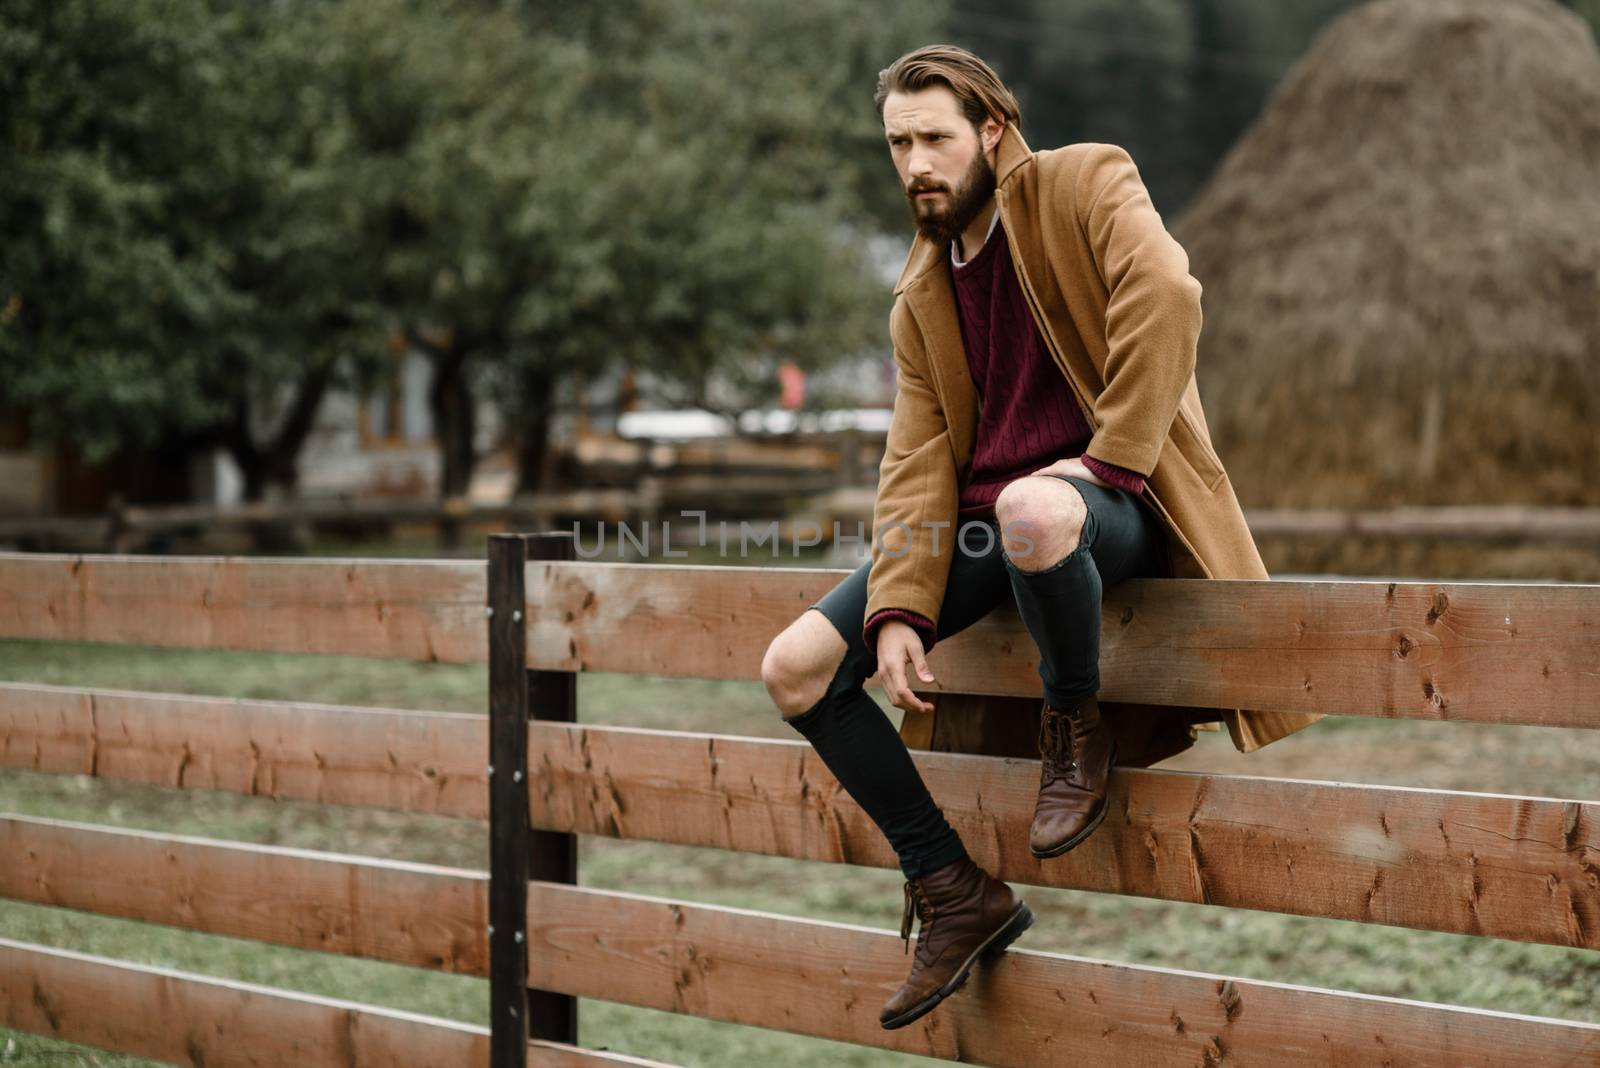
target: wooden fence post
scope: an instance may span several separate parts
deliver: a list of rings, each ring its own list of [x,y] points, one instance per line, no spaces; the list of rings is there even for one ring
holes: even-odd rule
[[[526,635],[523,618],[526,539],[522,534],[499,534],[488,538],[487,597],[488,601],[490,726],[489,735],[490,849],[489,926],[491,1021],[490,1061],[492,1068],[525,1068],[528,1032],[526,917],[530,837],[526,767],[528,700],[526,661]]]
[[[529,718],[575,722],[576,676],[571,672],[528,670],[525,607],[525,563],[530,560],[570,560],[576,558],[572,533],[490,535],[488,554],[488,591],[490,723],[490,895],[491,1063],[494,1068],[525,1068],[528,1038],[577,1043],[576,997],[526,988],[528,949],[526,939],[527,888],[529,879],[576,883],[576,837],[571,834],[531,830],[528,822],[529,800],[527,754]]]

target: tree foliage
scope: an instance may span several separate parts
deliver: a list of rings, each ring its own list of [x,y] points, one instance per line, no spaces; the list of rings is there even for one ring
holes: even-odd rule
[[[396,290],[406,292],[412,321],[446,328],[434,362],[447,374],[483,372],[524,440],[523,487],[535,479],[551,392],[570,373],[624,364],[678,384],[682,401],[710,404],[714,370],[730,404],[749,403],[775,391],[772,369],[779,358],[815,366],[856,350],[881,333],[886,292],[864,258],[864,229],[871,222],[868,171],[881,183],[887,172],[870,104],[874,57],[920,38],[921,8],[905,5],[892,17],[864,23],[843,0],[800,6],[769,0],[633,0],[598,16],[586,9],[537,2],[499,7],[490,47],[461,34],[437,50],[440,114],[418,141],[415,179],[399,208],[419,240],[396,264]],[[507,22],[537,29],[519,35]],[[446,467],[471,466],[468,454]]]
[[[7,239],[0,261],[7,310],[0,328],[0,399],[9,410],[25,412],[36,436],[72,442],[90,460],[130,447],[225,445],[241,464],[252,497],[269,481],[293,482],[293,458],[328,387],[374,367],[380,350],[370,342],[377,314],[371,267],[377,234],[362,197],[368,161],[350,152],[350,116],[327,89],[334,58],[311,24],[281,18],[279,7],[138,0],[114,4],[84,0],[7,0],[0,23],[6,102],[0,120],[16,164],[0,176],[0,213]]]

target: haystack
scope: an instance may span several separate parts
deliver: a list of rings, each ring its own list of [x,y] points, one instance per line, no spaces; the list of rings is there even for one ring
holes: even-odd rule
[[[1214,439],[1245,507],[1352,508],[1449,504],[1600,505],[1600,51],[1586,22],[1548,0],[1384,0],[1356,9],[1325,30],[1173,228],[1205,290],[1198,382]]]

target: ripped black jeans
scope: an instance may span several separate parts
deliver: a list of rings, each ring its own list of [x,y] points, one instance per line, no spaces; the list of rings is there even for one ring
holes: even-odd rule
[[[1040,571],[1020,570],[1004,551],[995,521],[960,523],[936,631],[940,641],[974,624],[1010,595],[1038,648],[1044,698],[1063,706],[1097,693],[1102,592],[1127,577],[1171,575],[1160,521],[1149,504],[1131,493],[1068,476],[1057,476],[1072,484],[1084,498],[1087,513],[1077,547],[1061,560]],[[893,847],[906,878],[911,880],[962,857],[966,849],[931,797],[895,727],[862,685],[877,669],[876,655],[862,641],[870,560],[812,605],[832,623],[849,646],[824,696],[806,711],[785,721],[808,739],[843,787],[877,825]]]

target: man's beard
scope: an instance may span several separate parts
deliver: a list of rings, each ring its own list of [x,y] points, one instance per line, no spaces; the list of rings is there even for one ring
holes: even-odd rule
[[[996,183],[994,171],[980,146],[974,153],[973,159],[957,188],[953,191],[944,183],[928,179],[919,179],[906,190],[916,226],[922,234],[938,244],[953,241],[967,228],[993,195]],[[916,195],[924,191],[940,191],[947,194],[948,205],[941,208],[937,201],[917,202]]]

